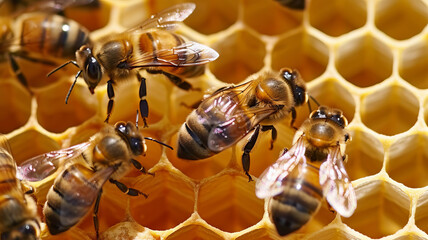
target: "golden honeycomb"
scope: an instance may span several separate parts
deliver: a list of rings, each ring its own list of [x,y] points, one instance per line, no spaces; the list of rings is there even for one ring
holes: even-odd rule
[[[210,46],[219,52],[220,58],[209,64],[204,76],[188,80],[202,90],[211,89],[231,83],[242,83],[249,75],[269,69],[278,70],[284,66],[299,69],[307,83],[309,93],[322,104],[342,109],[348,119],[352,140],[347,148],[348,158],[346,167],[356,191],[358,203],[355,213],[349,218],[344,218],[323,206],[310,222],[288,238],[293,239],[428,239],[428,127],[428,27],[428,0],[310,0],[304,12],[287,9],[272,0],[193,0],[196,4],[196,10],[177,31],[189,38]],[[148,156],[137,158],[155,177],[134,171],[121,180],[128,185],[149,194],[149,198],[126,196],[110,183],[105,184],[99,212],[101,239],[281,239],[269,219],[266,202],[256,197],[254,191],[255,183],[247,181],[240,162],[244,140],[238,145],[206,160],[188,161],[177,158],[175,152],[148,141]],[[21,62],[33,90],[32,95],[4,70],[9,67],[1,65],[0,96],[0,131],[8,136],[14,156],[18,163],[38,154],[83,142],[102,128],[108,99],[105,84],[99,87],[92,96],[82,80],[78,81],[68,104],[64,105],[64,98],[77,70],[72,67],[46,80],[45,74],[51,69],[51,65],[41,74],[32,63]],[[156,138],[176,147],[177,131],[191,110],[182,104],[190,105],[202,98],[203,91],[183,91],[173,85],[163,76],[151,75],[141,71],[148,80],[148,99],[151,111],[148,120],[149,128],[142,130],[145,136]],[[178,0],[100,0],[99,5],[91,8],[77,7],[66,9],[65,15],[81,23],[92,31],[91,36],[94,40],[136,25],[155,12],[182,1]],[[276,125],[279,135],[273,150],[268,150],[269,134],[262,134],[252,152],[250,173],[255,177],[276,160],[281,149],[290,146],[294,132],[287,119]],[[110,122],[122,120],[134,121],[138,104],[138,82],[133,78],[116,87],[116,103]],[[56,236],[43,235],[43,239],[91,239],[95,237],[91,213],[77,225],[67,232]],[[297,127],[309,114],[305,106],[298,109]],[[41,186],[36,195],[41,207],[46,189]]]

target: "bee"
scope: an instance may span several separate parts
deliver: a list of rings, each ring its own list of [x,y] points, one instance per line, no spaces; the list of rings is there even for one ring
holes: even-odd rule
[[[97,240],[99,236],[98,209],[103,185],[108,181],[116,186],[124,193],[130,196],[137,196],[141,195],[147,198],[146,194],[134,188],[129,188],[118,180],[129,172],[132,165],[142,173],[147,174],[146,169],[134,158],[139,155],[145,155],[147,148],[144,140],[152,140],[172,149],[171,147],[154,139],[142,136],[136,125],[130,122],[119,122],[112,126],[107,124],[100,132],[91,137],[89,141],[64,149],[37,156],[26,161],[18,166],[19,178],[32,182],[40,181],[58,171],[59,173],[55,178],[54,182],[47,195],[47,200],[43,208],[43,212],[49,232],[54,235],[64,232],[79,222],[90,210],[93,204],[94,223]]]
[[[12,156],[10,147],[8,143],[7,139],[4,135],[0,135],[0,232],[2,240],[23,239],[39,239],[40,233],[40,221],[37,215],[37,207],[35,201],[29,194],[32,190],[24,191],[25,187],[21,181],[16,177],[17,169],[16,164]]]
[[[76,75],[75,80],[66,97],[66,103],[74,85],[81,73],[92,95],[104,75],[108,75],[107,92],[109,100],[107,108],[107,115],[105,122],[109,120],[114,104],[114,90],[113,86],[117,81],[121,81],[134,74],[140,82],[139,95],[140,99],[139,109],[144,122],[144,127],[147,127],[146,119],[149,112],[148,104],[146,99],[146,79],[139,74],[137,70],[144,69],[151,74],[163,74],[177,86],[182,89],[187,90],[192,89],[192,85],[183,80],[182,77],[195,77],[204,73],[204,64],[215,60],[219,54],[214,50],[204,45],[191,41],[187,41],[181,36],[171,32],[181,22],[189,16],[195,8],[195,3],[182,3],[164,10],[152,16],[137,27],[132,28],[122,33],[105,37],[91,44],[83,45],[76,53],[76,61],[69,61],[52,71],[48,76],[67,65],[72,64],[80,69]]]
[[[303,104],[308,101],[305,84],[297,70],[284,68],[279,72],[268,71],[250,76],[248,82],[235,86],[227,86],[219,89],[204,99],[200,104],[197,109],[193,110],[179,130],[177,155],[180,159],[195,160],[207,158],[222,151],[236,143],[251,132],[253,132],[243,150],[242,161],[243,169],[251,182],[252,179],[248,172],[250,167],[250,153],[255,144],[260,131],[271,131],[272,136],[271,149],[278,133],[272,124],[283,119],[291,113],[292,117],[291,125],[293,125],[296,115],[295,107]]]
[[[295,10],[304,10],[305,8],[305,0],[274,0],[276,1],[285,7]]]
[[[75,21],[53,13],[57,12],[71,5],[77,5],[91,2],[93,0],[77,0],[73,1],[61,0],[44,0],[32,4],[20,11],[9,16],[0,17],[0,61],[9,61],[12,70],[18,79],[24,86],[28,87],[28,83],[17,61],[18,58],[33,62],[56,66],[59,61],[73,57],[75,53],[81,46],[90,42],[88,30]]]
[[[256,195],[260,198],[268,198],[268,210],[271,220],[274,224],[279,235],[283,236],[293,232],[305,225],[320,207],[322,199],[326,198],[329,205],[335,209],[339,214],[345,217],[350,217],[355,210],[357,205],[355,193],[343,164],[346,157],[345,152],[345,147],[350,138],[346,130],[347,120],[340,110],[321,106],[317,110],[313,111],[308,119],[304,121],[302,125],[296,133],[293,141],[293,145],[289,150],[285,149],[277,161],[263,172],[256,182]]]

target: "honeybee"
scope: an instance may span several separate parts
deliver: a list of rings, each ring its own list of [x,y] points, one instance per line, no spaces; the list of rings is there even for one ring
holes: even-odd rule
[[[19,58],[34,62],[56,66],[59,61],[73,57],[75,53],[81,46],[90,42],[88,30],[75,21],[53,13],[72,5],[82,4],[91,2],[93,0],[76,0],[72,1],[66,0],[45,0],[34,3],[23,10],[15,17],[16,13],[9,16],[0,17],[0,61],[9,61],[12,70],[18,79],[24,86],[28,87],[28,83],[16,59]]]
[[[292,113],[292,126],[296,117],[295,107],[303,104],[308,101],[305,84],[297,70],[284,68],[279,72],[268,71],[250,76],[248,81],[240,85],[220,88],[201,102],[197,109],[193,110],[179,130],[177,154],[179,158],[194,160],[207,158],[222,151],[236,143],[251,132],[253,132],[243,150],[242,161],[243,169],[251,182],[252,179],[248,172],[250,165],[250,153],[257,139],[259,132],[271,130],[272,137],[271,148],[277,135],[276,129],[271,125]]]
[[[287,7],[294,10],[304,10],[305,8],[305,0],[275,0],[285,7]]]
[[[76,61],[69,61],[52,71],[49,75],[69,64],[73,64],[80,69],[76,75],[75,80],[66,97],[66,104],[74,84],[82,73],[83,78],[92,94],[104,75],[108,75],[107,87],[108,101],[106,123],[109,119],[114,105],[114,85],[116,81],[121,81],[132,75],[136,75],[140,83],[139,95],[140,99],[139,108],[145,127],[147,127],[146,119],[149,111],[146,95],[146,79],[139,74],[137,70],[144,69],[150,73],[164,75],[181,89],[187,90],[192,89],[191,85],[181,77],[195,77],[203,73],[205,64],[214,60],[218,57],[218,52],[204,45],[191,41],[187,41],[181,36],[171,32],[176,27],[194,11],[195,3],[182,3],[164,10],[152,16],[137,27],[132,28],[122,33],[105,37],[91,44],[83,45],[76,53]]]
[[[345,152],[345,147],[350,137],[346,130],[347,120],[339,109],[332,109],[321,105],[317,110],[312,112],[309,119],[305,120],[295,135],[292,146],[289,150],[285,149],[283,153],[276,162],[265,170],[256,181],[256,195],[260,198],[268,198],[268,209],[270,217],[279,235],[284,236],[297,230],[307,223],[320,207],[322,199],[326,198],[329,205],[335,209],[339,214],[345,217],[350,217],[356,209],[357,204],[355,192],[343,164],[346,157]]]
[[[32,197],[27,194],[29,192],[24,192],[24,187],[20,180],[16,178],[16,173],[17,171],[16,164],[12,156],[10,147],[8,143],[7,139],[4,135],[0,135],[0,215],[0,232],[2,240],[23,239],[39,239],[40,233],[40,221],[37,215],[37,209],[36,204]]]
[[[147,148],[144,140],[152,140],[172,149],[172,147],[151,138],[143,137],[136,125],[130,122],[119,122],[112,126],[107,124],[100,132],[91,137],[89,141],[64,149],[37,156],[24,162],[18,167],[19,173],[19,178],[32,182],[42,180],[61,169],[47,195],[47,200],[44,206],[43,211],[49,232],[53,235],[66,231],[77,223],[89,212],[94,203],[94,223],[97,240],[99,236],[98,219],[97,213],[103,186],[107,180],[118,187],[124,193],[130,196],[136,196],[141,195],[147,198],[146,194],[134,188],[129,188],[124,184],[117,180],[126,175],[132,165],[146,175],[146,169],[134,158],[139,155],[145,155]]]

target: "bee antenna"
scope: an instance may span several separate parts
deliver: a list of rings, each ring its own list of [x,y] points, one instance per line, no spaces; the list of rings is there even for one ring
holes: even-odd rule
[[[73,64],[74,65],[78,68],[80,69],[80,68],[76,61],[71,60],[61,65],[47,74],[47,78],[48,77],[62,68],[63,68],[69,64]]]
[[[310,99],[318,105],[318,108],[320,106],[319,102],[311,95],[309,95]],[[313,112],[312,111],[310,103],[310,101],[308,101],[308,102],[309,113]]]
[[[153,141],[170,149],[172,150],[174,149],[170,146],[162,142],[152,138],[148,137],[144,137],[144,139],[148,140]]]
[[[82,70],[78,71],[78,72],[75,77],[75,79],[70,87],[70,88],[66,96],[65,103],[66,105],[68,102],[68,100],[72,90],[73,89],[75,84],[76,84],[78,78],[82,72]]]

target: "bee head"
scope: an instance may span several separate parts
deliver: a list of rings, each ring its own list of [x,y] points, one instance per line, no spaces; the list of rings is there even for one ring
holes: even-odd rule
[[[304,80],[301,77],[298,71],[296,70],[292,70],[287,68],[283,68],[282,70],[281,68],[281,75],[283,78],[291,88],[293,93],[293,96],[295,103],[296,106],[299,106],[307,102],[308,98],[308,96],[306,92],[306,88]]]
[[[342,128],[345,128],[348,124],[348,122],[346,118],[343,114],[341,110],[337,109],[330,109],[324,106],[320,106],[316,111],[314,111],[310,114],[310,118],[313,119],[327,119],[331,121]]]
[[[127,143],[131,150],[134,155],[141,155],[145,153],[147,149],[144,138],[136,126],[136,125],[130,122],[124,123],[126,122],[119,122],[115,124],[115,129],[118,135]]]
[[[95,88],[99,83],[102,77],[102,74],[101,67],[97,59],[93,56],[91,48],[86,45],[84,45],[77,51],[76,52],[76,56],[77,64],[80,66],[83,73],[83,77],[91,93],[93,94]]]
[[[15,227],[10,230],[12,231],[4,232],[1,235],[1,239],[4,240],[34,240],[39,239],[40,231],[40,227],[37,222],[38,221],[30,220],[26,220],[20,224]]]

